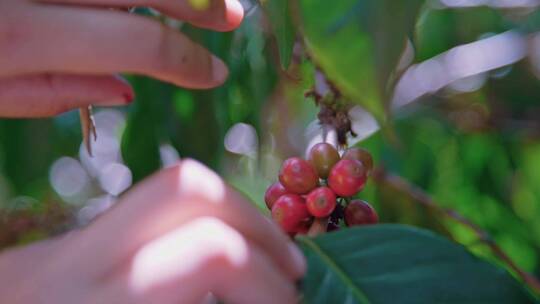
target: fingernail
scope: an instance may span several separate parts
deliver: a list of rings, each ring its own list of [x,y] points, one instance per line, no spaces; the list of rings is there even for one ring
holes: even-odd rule
[[[133,94],[128,93],[124,93],[120,96],[119,96],[112,98],[99,101],[96,101],[95,104],[103,106],[120,106],[128,104],[132,102],[134,98]]]
[[[131,103],[134,99],[135,97],[135,93],[133,88],[129,82],[123,77],[119,75],[117,75],[118,79],[126,84],[126,86],[122,91],[124,92],[123,95],[126,105],[127,104]]]
[[[227,0],[225,1],[227,12],[226,18],[227,26],[227,30],[231,30],[239,26],[244,16],[244,9],[240,1],[236,0]]]
[[[293,264],[295,268],[295,272],[300,278],[305,273],[307,265],[306,260],[303,254],[299,248],[298,249],[297,245],[291,242],[289,245],[289,252],[293,262]]]
[[[129,93],[124,93],[123,95],[125,103],[127,104],[131,103],[134,99],[134,94],[131,92],[127,92]]]
[[[221,59],[218,58],[214,56],[212,56],[212,76],[214,81],[219,84],[223,84],[226,80],[228,76],[228,69]]]

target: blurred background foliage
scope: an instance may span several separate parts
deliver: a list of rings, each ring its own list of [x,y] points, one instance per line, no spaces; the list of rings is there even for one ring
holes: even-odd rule
[[[352,113],[353,128],[359,136],[350,141],[371,151],[379,167],[401,176],[426,191],[443,207],[455,210],[486,230],[508,255],[524,270],[540,275],[540,76],[540,14],[537,1],[442,0],[397,2],[393,1],[296,1],[289,7],[286,0],[266,0],[262,3],[245,1],[246,17],[241,27],[232,33],[216,33],[195,28],[142,9],[137,10],[178,28],[225,60],[230,68],[230,77],[223,87],[207,91],[186,90],[143,77],[128,76],[136,91],[136,102],[127,108],[96,109],[98,140],[95,146],[95,158],[90,158],[81,146],[81,135],[77,112],[69,112],[52,119],[34,120],[0,120],[0,244],[5,246],[41,238],[73,226],[83,225],[115,203],[118,196],[132,185],[158,169],[176,162],[179,157],[193,157],[209,165],[262,208],[264,190],[274,179],[284,157],[303,155],[309,144],[320,139],[321,129],[316,123],[317,108],[311,98],[305,98],[303,93],[315,84],[316,71],[319,67],[349,99],[363,106]],[[454,221],[428,211],[402,194],[371,180],[360,196],[375,205],[383,222],[399,222],[428,228],[451,237],[479,255],[498,263],[488,248],[469,230]]]

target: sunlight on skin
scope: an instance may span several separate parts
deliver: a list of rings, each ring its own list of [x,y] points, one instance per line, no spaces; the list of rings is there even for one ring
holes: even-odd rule
[[[153,287],[161,285],[174,280],[181,280],[193,275],[196,270],[205,269],[205,265],[212,261],[223,260],[234,268],[240,268],[248,263],[248,245],[238,233],[217,218],[204,217],[193,221],[144,246],[134,257],[130,278],[130,287],[135,294],[142,294]]]
[[[187,159],[183,161],[181,165],[182,167],[178,174],[180,174],[178,190],[183,196],[190,197],[203,197],[214,203],[223,203],[226,193],[226,187],[224,183],[217,174],[196,161]]]

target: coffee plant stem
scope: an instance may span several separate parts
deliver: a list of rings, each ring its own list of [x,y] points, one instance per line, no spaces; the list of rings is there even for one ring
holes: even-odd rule
[[[329,219],[328,217],[324,218],[315,218],[307,233],[308,236],[313,237],[320,234],[326,233]]]

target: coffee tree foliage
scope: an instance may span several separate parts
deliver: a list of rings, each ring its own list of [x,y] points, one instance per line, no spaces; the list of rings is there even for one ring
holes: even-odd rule
[[[536,303],[536,288],[522,273],[539,274],[540,265],[540,197],[540,35],[540,15],[534,2],[506,1],[339,0],[266,0],[259,2],[245,1],[246,19],[235,32],[219,33],[198,29],[186,24],[171,23],[226,61],[230,68],[230,77],[222,87],[208,91],[187,90],[139,76],[128,76],[138,95],[133,105],[121,110],[98,109],[96,116],[115,118],[114,132],[109,133],[114,161],[129,167],[133,184],[164,166],[172,156],[193,157],[213,167],[265,212],[263,197],[265,188],[274,180],[282,159],[303,153],[321,128],[317,121],[318,106],[305,92],[326,82],[351,109],[352,128],[358,136],[349,138],[348,143],[369,149],[384,177],[371,179],[359,197],[370,201],[379,213],[381,224],[365,227],[344,229],[314,237],[296,237],[308,260],[308,274],[301,283],[302,301],[312,303]],[[100,174],[81,150],[77,113],[67,113],[50,120],[0,120],[0,204],[3,216],[0,237],[3,246],[44,238],[81,220],[81,211],[105,195],[113,199],[119,194],[100,184]],[[72,157],[86,173],[85,186],[78,193],[58,193],[51,167],[64,157]],[[390,174],[418,187],[437,208],[427,208],[414,193],[400,190],[388,183]],[[452,215],[458,214],[481,229],[480,234]],[[28,219],[27,225],[13,225],[20,218]],[[137,8],[137,13],[152,15],[151,11]],[[493,251],[493,243],[507,258]]]

